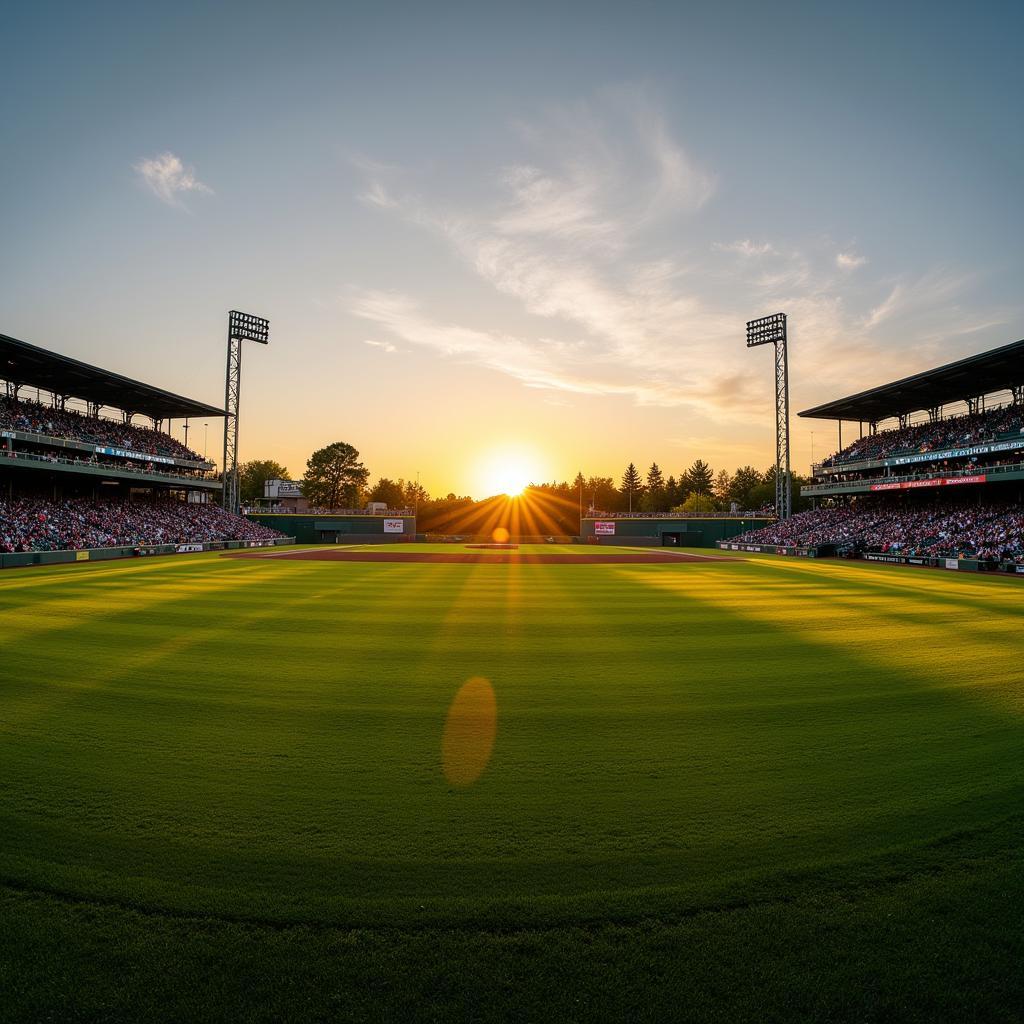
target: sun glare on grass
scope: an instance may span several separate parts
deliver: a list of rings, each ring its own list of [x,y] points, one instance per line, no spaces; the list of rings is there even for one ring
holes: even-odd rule
[[[446,719],[442,741],[442,759],[444,775],[450,784],[458,788],[466,788],[476,782],[487,767],[492,755],[497,728],[497,709],[495,693],[488,679],[474,676],[462,686],[454,697]]]

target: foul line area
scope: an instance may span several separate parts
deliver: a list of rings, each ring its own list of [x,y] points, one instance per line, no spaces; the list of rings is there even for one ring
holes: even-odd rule
[[[640,550],[573,554],[561,553],[529,553],[513,551],[478,551],[418,552],[405,549],[392,551],[371,551],[340,548],[318,548],[313,550],[275,553],[257,550],[223,553],[222,557],[230,558],[362,562],[470,564],[667,564],[708,561],[722,563],[741,562],[740,558],[677,552]]]

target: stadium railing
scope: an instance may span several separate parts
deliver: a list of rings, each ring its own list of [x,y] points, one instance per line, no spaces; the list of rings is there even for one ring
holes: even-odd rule
[[[123,446],[114,446],[107,443],[80,438],[46,434],[41,432],[12,428],[0,428],[0,439],[17,440],[29,443],[61,448],[69,448],[94,453],[100,451],[105,453],[116,452],[125,452],[119,457],[141,459],[149,459],[163,463],[209,470],[214,468],[215,463],[206,459],[192,460],[179,457],[128,449]]]
[[[742,519],[759,518],[774,518],[774,511],[759,510],[719,511],[679,512],[615,512],[589,511],[583,516],[583,520],[604,519],[661,519],[678,520],[698,518],[717,519],[728,518]]]
[[[217,481],[217,475],[207,470],[203,470],[192,474],[179,474],[164,472],[158,468],[148,469],[144,467],[102,463],[0,449],[0,465],[20,462],[24,463],[54,465],[73,471],[103,474],[127,473],[157,478],[163,481],[192,483]]]
[[[868,488],[873,485],[920,481],[943,478],[950,479],[979,476],[987,477],[1024,473],[1024,461],[1015,463],[1003,463],[991,466],[983,465],[955,470],[936,471],[897,475],[884,475],[851,481],[838,481],[833,483],[811,484],[801,487],[801,495],[812,495],[834,493],[853,488]]]

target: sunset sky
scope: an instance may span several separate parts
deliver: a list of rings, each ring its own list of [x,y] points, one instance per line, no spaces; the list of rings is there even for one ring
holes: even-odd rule
[[[774,458],[771,351],[745,349],[744,321],[779,309],[790,313],[793,411],[1024,336],[1022,222],[1024,64],[1018,51],[1024,20],[1020,4],[284,4],[35,4],[7,12],[1,81],[0,331],[219,405],[223,400],[225,312],[236,307],[271,319],[271,346],[245,349],[241,457],[280,459],[299,477],[311,450],[338,439],[356,445],[374,476],[420,477],[429,491],[486,494],[495,462],[517,460],[538,480],[620,472],[630,460],[676,473],[701,456],[717,470]],[[794,420],[794,467],[826,454],[836,448],[834,425]],[[220,424],[210,422],[210,452],[220,458]],[[194,421],[191,442],[202,447],[203,423]]]

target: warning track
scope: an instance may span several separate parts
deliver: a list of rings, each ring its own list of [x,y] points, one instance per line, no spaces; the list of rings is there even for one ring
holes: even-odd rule
[[[403,548],[395,551],[373,551],[320,548],[313,550],[275,553],[271,551],[257,550],[225,553],[222,557],[237,558],[324,561],[410,563],[487,564],[665,564],[711,562],[728,563],[742,560],[733,557],[662,551],[590,552],[581,554],[505,551],[481,551],[419,552]]]

